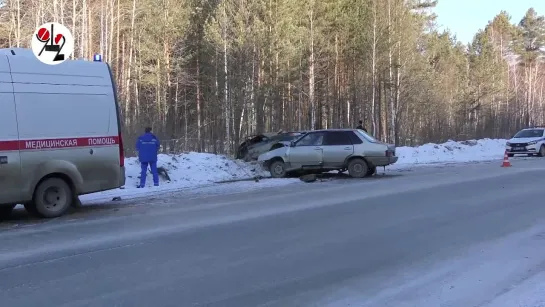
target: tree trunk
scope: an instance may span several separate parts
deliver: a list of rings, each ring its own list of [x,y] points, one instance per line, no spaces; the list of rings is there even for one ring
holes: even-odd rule
[[[223,35],[223,49],[224,87],[224,107],[225,135],[225,139],[227,150],[227,152],[231,152],[231,109],[229,95],[229,85],[228,66],[227,31],[226,27],[228,22],[226,10],[225,5],[223,9],[223,15],[224,21],[223,28],[224,26],[222,37]]]
[[[376,1],[378,0],[373,0],[373,28],[372,51],[372,71],[371,69],[372,77],[372,87],[371,96],[372,94],[371,103],[371,111],[372,131],[373,135],[377,135],[376,108],[376,97],[377,89],[376,84],[377,86],[376,74],[377,42],[377,10]]]
[[[315,118],[315,70],[314,37],[314,10],[315,0],[311,0],[311,7],[309,12],[310,26],[310,43],[309,66],[309,98],[310,108],[309,112],[310,118],[310,129],[315,130],[316,119]]]

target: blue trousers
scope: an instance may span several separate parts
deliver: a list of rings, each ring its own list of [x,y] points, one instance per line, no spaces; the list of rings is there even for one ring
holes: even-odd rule
[[[153,181],[155,186],[159,186],[159,178],[157,168],[157,162],[141,162],[141,170],[140,183],[140,187],[144,187],[145,185],[147,173],[148,165],[150,166],[153,177]]]

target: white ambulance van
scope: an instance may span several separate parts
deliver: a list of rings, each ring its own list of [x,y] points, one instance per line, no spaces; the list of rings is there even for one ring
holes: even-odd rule
[[[73,205],[78,203],[78,195],[118,188],[125,184],[124,156],[119,105],[117,101],[116,89],[110,68],[106,63],[80,60],[69,60],[57,65],[42,64],[29,49],[11,48],[0,50],[0,219],[10,214],[16,204],[23,204],[29,213],[48,218],[61,216]]]

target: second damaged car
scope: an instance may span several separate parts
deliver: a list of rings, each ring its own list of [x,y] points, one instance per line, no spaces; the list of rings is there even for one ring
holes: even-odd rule
[[[257,160],[259,155],[265,152],[283,147],[288,146],[292,140],[296,139],[304,134],[303,132],[285,132],[281,131],[276,133],[265,133],[253,136],[248,138],[243,142],[239,146],[236,153],[236,159],[242,159],[245,161],[253,161]]]
[[[395,154],[395,145],[382,143],[360,129],[330,129],[328,130],[318,130],[309,132],[286,147],[282,147],[259,155],[258,160],[271,174],[275,178],[285,177],[292,173],[318,173],[336,170],[343,171],[347,170],[351,177],[360,178],[373,175],[377,167],[390,165],[397,162],[398,158]]]

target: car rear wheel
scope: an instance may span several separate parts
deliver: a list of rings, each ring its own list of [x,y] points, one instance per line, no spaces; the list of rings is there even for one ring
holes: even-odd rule
[[[348,163],[348,171],[350,176],[354,178],[362,178],[366,176],[367,176],[369,168],[367,164],[363,159],[357,158],[352,160]]]
[[[41,182],[35,190],[33,202],[24,206],[31,212],[35,213],[42,217],[51,218],[62,216],[70,207],[74,199],[73,191],[66,181],[60,178],[48,178]],[[30,205],[30,209],[26,207]]]
[[[286,173],[285,164],[283,161],[277,160],[273,162],[272,162],[269,168],[271,175],[274,178],[282,178],[286,177]]]
[[[545,145],[542,145],[540,148],[538,155],[540,157],[544,157],[545,155]]]

